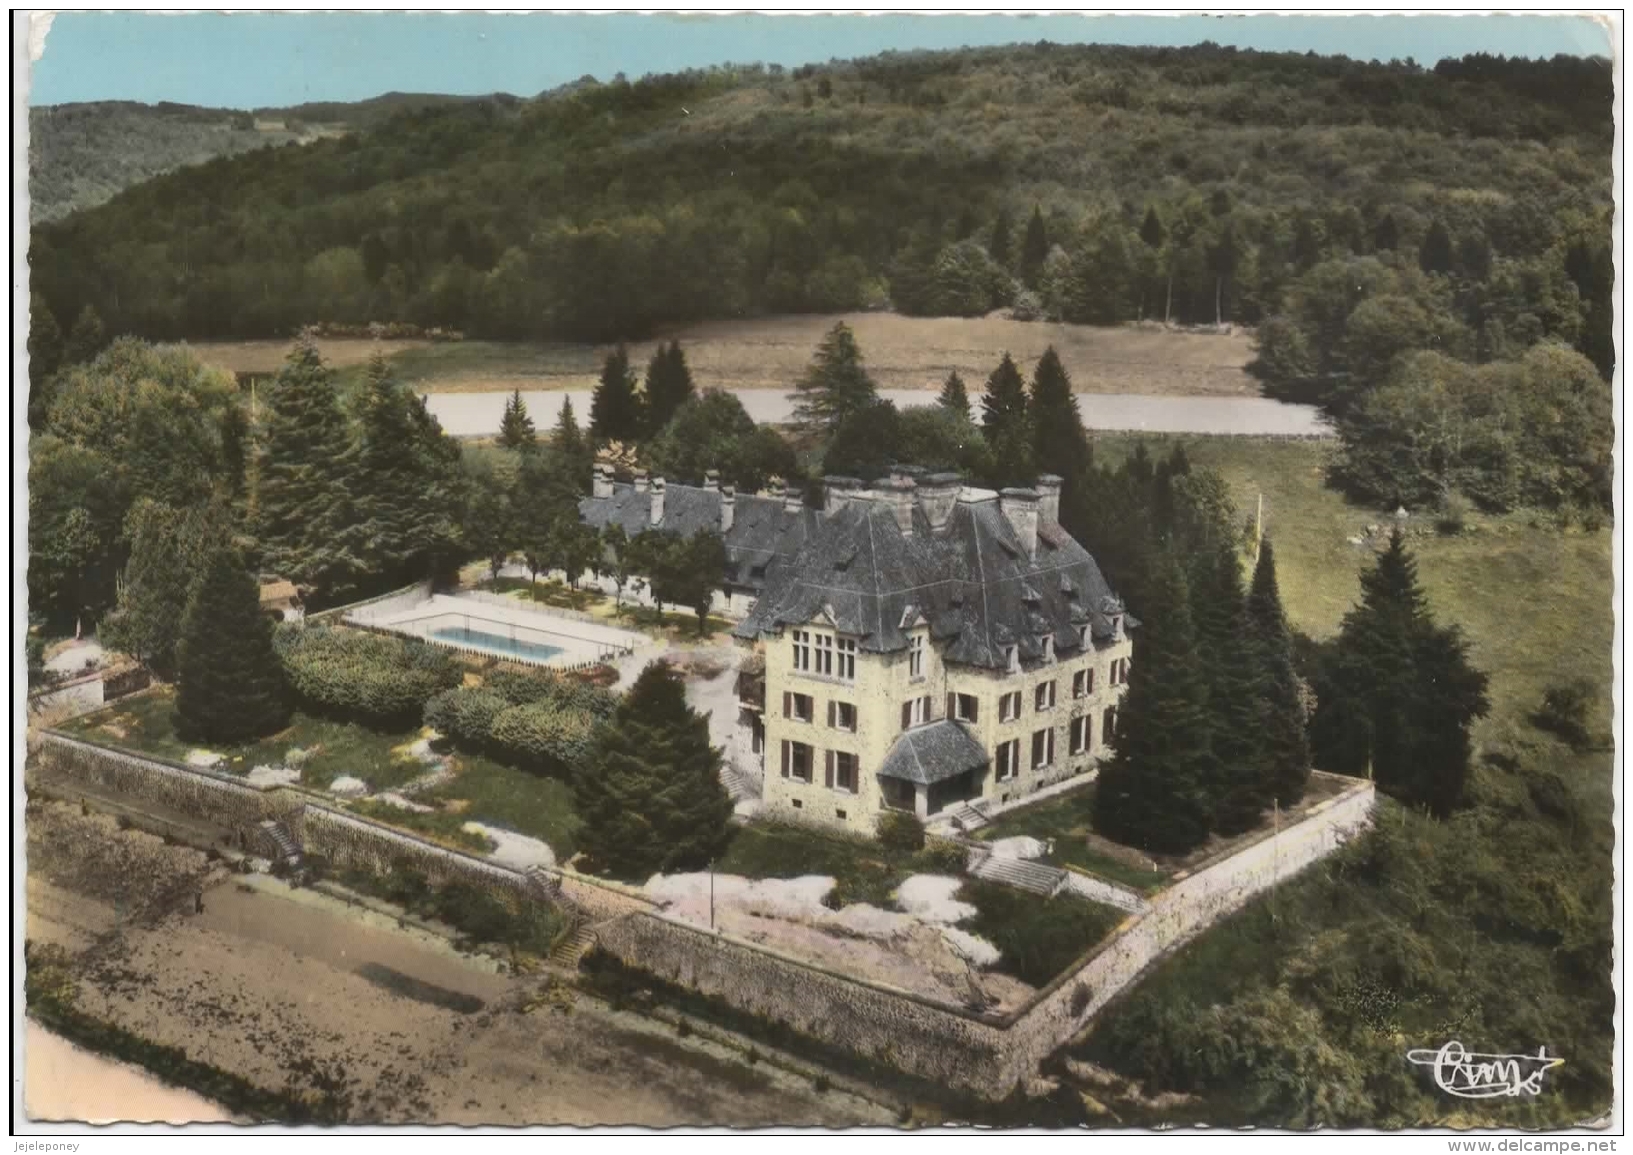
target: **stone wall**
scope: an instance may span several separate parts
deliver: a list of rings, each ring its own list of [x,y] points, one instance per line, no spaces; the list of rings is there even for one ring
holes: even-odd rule
[[[554,872],[565,896],[588,915],[604,948],[625,962],[816,1038],[937,1083],[994,1099],[1004,1097],[1157,962],[1228,913],[1336,849],[1369,823],[1375,796],[1372,782],[1356,782],[1280,830],[1204,863],[1149,899],[1079,963],[1008,1016],[982,1015],[838,972],[672,918],[635,890],[563,870]],[[248,833],[264,818],[283,819],[307,853],[326,855],[335,864],[384,873],[405,864],[437,885],[457,879],[518,896],[538,896],[523,874],[325,805],[306,792],[282,786],[258,790],[220,774],[110,750],[56,733],[46,733],[30,761],[29,774],[69,791],[77,784],[89,790],[144,799]]]

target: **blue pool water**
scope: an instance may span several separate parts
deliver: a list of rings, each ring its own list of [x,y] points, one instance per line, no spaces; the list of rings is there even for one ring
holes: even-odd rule
[[[463,627],[451,626],[434,629],[431,636],[436,639],[481,649],[504,655],[543,661],[562,652],[562,647],[513,639],[508,637]]]

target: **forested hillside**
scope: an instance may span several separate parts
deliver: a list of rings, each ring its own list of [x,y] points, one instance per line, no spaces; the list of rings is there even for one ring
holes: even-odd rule
[[[1511,356],[1550,336],[1571,343],[1609,372],[1612,71],[1602,60],[1510,61],[1481,57],[1423,67],[1223,50],[1039,46],[892,55],[789,72],[756,66],[572,87],[529,101],[486,100],[409,111],[342,138],[216,160],[133,187],[102,207],[35,229],[35,287],[62,328],[91,305],[108,331],[163,338],[286,336],[305,322],[407,321],[495,337],[627,338],[669,323],[763,312],[893,307],[904,313],[974,315],[999,307],[1099,324],[1144,318],[1257,324],[1290,310],[1265,375],[1288,389],[1351,371],[1330,332],[1371,292],[1409,300],[1389,337],[1413,348],[1444,336],[1471,359]],[[1332,298],[1355,259],[1382,270]]]
[[[123,189],[176,169],[259,148],[308,141],[376,123],[408,107],[455,102],[462,98],[392,93],[369,101],[302,105],[284,109],[233,110],[166,103],[151,105],[129,102],[93,102],[34,107],[29,110],[29,170],[30,218],[34,222],[55,220],[77,210],[103,204]]]

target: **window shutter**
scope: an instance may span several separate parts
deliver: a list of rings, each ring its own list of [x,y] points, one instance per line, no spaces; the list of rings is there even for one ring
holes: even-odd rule
[[[834,787],[834,762],[835,756],[833,750],[825,751],[825,786],[830,789]]]
[[[945,716],[948,718],[955,718],[955,710],[954,695],[949,692],[946,696],[946,709]]]
[[[911,702],[907,702],[902,704],[901,719],[901,727],[904,731],[911,727]]]
[[[827,712],[828,720],[828,726],[834,729],[836,725],[837,707],[837,702],[831,698],[828,702],[828,708]]]

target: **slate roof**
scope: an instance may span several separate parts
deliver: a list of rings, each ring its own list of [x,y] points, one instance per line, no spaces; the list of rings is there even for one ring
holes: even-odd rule
[[[913,506],[913,533],[904,536],[888,503],[855,498],[833,513],[821,515],[793,556],[769,576],[751,612],[734,633],[744,640],[779,634],[786,627],[830,619],[839,632],[855,635],[862,651],[884,653],[905,649],[908,629],[922,616],[947,662],[991,669],[1007,669],[1006,646],[1014,645],[1023,664],[1044,658],[1046,637],[1052,633],[1057,656],[1081,651],[1080,629],[1087,625],[1091,644],[1112,638],[1110,615],[1123,611],[1092,556],[1056,523],[1040,524],[1036,556],[1031,560],[991,491],[964,490],[941,532],[932,532],[921,507]],[[1125,629],[1139,624],[1125,612]]]
[[[801,506],[789,512],[783,499],[740,494],[735,497],[732,529],[723,536],[727,554],[727,586],[758,593],[779,561],[794,555],[818,523],[819,511]],[[631,537],[649,528],[688,536],[702,529],[719,531],[722,495],[716,490],[670,482],[665,485],[664,518],[654,527],[650,520],[652,493],[636,491],[632,482],[614,482],[611,498],[584,497],[578,505],[582,521],[598,530],[612,523],[620,524]]]
[[[903,780],[923,785],[939,782],[985,766],[988,761],[987,753],[962,725],[949,719],[904,731],[891,747],[878,771],[879,776]]]

